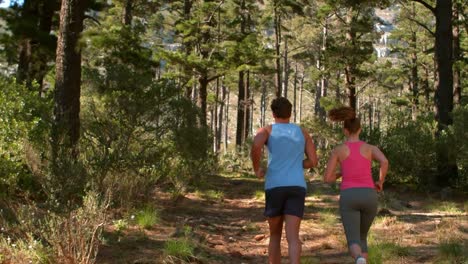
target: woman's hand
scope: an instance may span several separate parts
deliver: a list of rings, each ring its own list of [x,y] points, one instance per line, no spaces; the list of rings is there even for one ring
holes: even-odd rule
[[[375,185],[377,192],[379,192],[383,191],[383,185],[384,181],[378,180],[380,181],[377,181],[376,180]]]
[[[264,178],[265,174],[265,169],[264,169],[260,167],[259,169],[255,171],[255,175],[260,179]]]

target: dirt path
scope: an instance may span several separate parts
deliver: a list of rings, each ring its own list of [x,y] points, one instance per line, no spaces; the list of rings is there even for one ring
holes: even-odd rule
[[[155,203],[160,209],[162,222],[148,230],[143,230],[131,224],[125,231],[118,233],[113,226],[109,226],[105,234],[105,243],[100,249],[97,263],[180,263],[164,255],[163,250],[165,242],[186,235],[196,246],[195,255],[189,262],[196,263],[267,263],[268,232],[267,223],[262,215],[264,202],[261,196],[263,183],[257,179],[229,176],[211,176],[209,185],[197,192],[189,193],[176,202],[172,201],[169,194],[161,191],[155,192]],[[391,210],[382,212],[373,225],[369,243],[379,249],[376,253],[383,255],[378,263],[439,263],[437,257],[440,241],[453,238],[467,246],[468,228],[466,213],[466,204],[460,203],[460,211],[436,212],[424,209],[428,202],[435,202],[427,197],[388,191],[381,198],[381,205]],[[303,254],[302,263],[353,263],[346,251],[346,243],[337,211],[338,190],[315,180],[310,183],[306,204],[306,210],[300,234],[303,245]],[[287,256],[287,243],[283,237],[282,246],[282,255]],[[188,236],[183,230],[189,230]],[[283,263],[287,263],[287,259],[283,258]]]

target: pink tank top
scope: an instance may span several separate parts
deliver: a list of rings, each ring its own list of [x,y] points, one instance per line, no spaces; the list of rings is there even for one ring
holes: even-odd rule
[[[358,141],[356,142],[345,142],[346,146],[349,148],[350,152],[347,158],[341,162],[342,177],[341,190],[352,188],[376,188],[372,178],[371,169],[371,160],[368,159],[361,155],[360,150],[361,145],[365,143],[362,141]]]

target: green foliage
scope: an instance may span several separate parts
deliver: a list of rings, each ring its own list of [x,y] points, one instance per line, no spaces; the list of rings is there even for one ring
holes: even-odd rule
[[[464,128],[467,121],[467,107],[459,107],[453,112],[454,123],[438,137],[435,137],[436,125],[432,115],[421,115],[414,121],[410,120],[406,115],[400,113],[392,114],[390,126],[384,132],[371,135],[366,135],[364,132],[363,138],[369,137],[369,142],[380,147],[389,160],[390,166],[389,174],[387,178],[390,183],[406,183],[421,188],[436,187],[435,179],[437,172],[436,153],[439,147],[449,148],[449,160],[456,161],[458,168],[458,178],[456,182],[451,182],[452,186],[456,187],[462,190],[468,185],[467,168],[467,156],[466,158],[468,137]]]
[[[24,239],[19,239],[14,241],[9,237],[0,236],[0,261],[3,263],[13,262],[16,263],[35,263],[46,264],[53,263],[53,259],[50,250],[46,247],[39,241],[34,238],[32,233],[28,233]]]
[[[41,233],[51,246],[56,261],[61,262],[66,260],[70,260],[76,263],[82,263],[91,264],[95,262],[102,231],[107,219],[107,209],[109,205],[109,197],[102,197],[98,194],[94,192],[89,192],[84,196],[82,206],[64,215],[52,213],[45,218],[43,229]]]
[[[452,156],[451,158],[456,161],[458,168],[458,176],[456,180],[453,185],[461,190],[467,190],[468,184],[468,132],[466,128],[466,124],[468,124],[468,105],[464,105],[455,108],[453,112],[453,125],[449,127],[449,131],[447,135],[448,139],[443,138],[443,143],[447,143],[449,147]]]
[[[9,79],[3,76],[0,76],[0,140],[0,196],[6,196],[16,189],[30,190],[40,188],[33,177],[33,169],[40,165],[34,163],[32,159],[34,154],[34,147],[38,147],[43,146],[44,140],[44,135],[47,131],[47,123],[44,114],[49,109],[44,99],[38,98],[36,94],[30,91],[21,85],[16,85],[13,79]]]
[[[401,120],[387,129],[380,140],[380,146],[388,159],[391,167],[387,178],[389,182],[398,183],[409,183],[416,184],[420,187],[434,184],[434,179],[436,171],[434,166],[436,158],[435,153],[435,140],[434,133],[435,123],[428,118],[422,117],[415,121],[406,121],[401,117],[395,117]]]
[[[43,209],[35,203],[16,205],[12,204],[16,221],[12,222],[7,222],[3,213],[0,216],[0,222],[2,226],[2,232],[6,232],[9,235],[0,237],[0,255],[3,255],[4,261],[12,261],[15,263],[62,263],[66,262],[90,264],[95,262],[96,255],[100,241],[102,229],[107,219],[107,210],[109,201],[109,197],[105,198],[93,192],[89,192],[84,196],[82,206],[66,213],[56,213]]]
[[[85,67],[85,75],[88,81],[84,90],[83,125],[86,129],[84,136],[85,154],[87,165],[93,176],[90,180],[90,184],[101,191],[110,188],[121,200],[116,203],[129,204],[137,198],[147,198],[154,184],[166,182],[173,188],[175,193],[183,193],[192,181],[204,175],[211,161],[208,152],[208,132],[201,122],[201,114],[198,108],[190,101],[180,96],[181,92],[174,81],[167,79],[154,80],[154,72],[159,65],[153,58],[153,51],[142,44],[144,28],[140,26],[131,28],[109,24],[105,29],[91,28],[86,35],[89,40],[86,52],[91,57],[89,67]]]

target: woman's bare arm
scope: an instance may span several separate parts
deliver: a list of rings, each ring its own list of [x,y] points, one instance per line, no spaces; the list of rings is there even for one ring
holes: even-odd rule
[[[332,183],[336,181],[337,177],[336,173],[335,173],[337,165],[338,165],[338,150],[336,149],[335,148],[332,152],[330,157],[328,161],[324,176],[324,181],[328,183]]]
[[[372,146],[371,151],[372,149],[372,158],[373,160],[377,160],[380,164],[379,177],[379,181],[376,182],[376,187],[378,191],[382,191],[383,189],[383,184],[385,181],[386,176],[388,171],[388,161],[384,154],[380,151],[380,149],[375,146]]]

